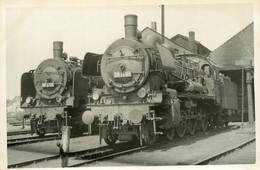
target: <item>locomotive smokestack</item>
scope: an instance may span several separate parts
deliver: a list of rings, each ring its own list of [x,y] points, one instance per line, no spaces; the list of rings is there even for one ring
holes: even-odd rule
[[[53,44],[53,54],[55,59],[62,59],[63,49],[63,42],[61,41],[54,41]]]
[[[124,17],[125,21],[125,38],[136,39],[137,39],[137,16],[135,15],[127,15]]]
[[[156,32],[157,32],[157,23],[155,22],[151,22],[151,29]]]

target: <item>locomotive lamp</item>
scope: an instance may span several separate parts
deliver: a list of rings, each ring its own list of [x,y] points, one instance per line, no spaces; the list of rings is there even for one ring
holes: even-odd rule
[[[56,99],[56,101],[60,103],[63,99],[63,97],[61,96],[57,96]]]
[[[95,116],[91,111],[88,110],[86,111],[82,114],[82,121],[87,125],[91,125],[93,123]]]
[[[137,124],[141,122],[144,116],[143,112],[141,110],[135,109],[133,110],[129,113],[129,119],[132,123]]]
[[[147,94],[147,92],[145,88],[140,88],[142,89],[139,89],[138,93],[137,93],[139,98],[145,98]]]
[[[29,104],[33,101],[33,98],[31,97],[27,97],[26,99],[26,103]]]
[[[93,100],[95,100],[95,101],[99,99],[101,95],[101,92],[99,91],[94,91],[92,95]]]

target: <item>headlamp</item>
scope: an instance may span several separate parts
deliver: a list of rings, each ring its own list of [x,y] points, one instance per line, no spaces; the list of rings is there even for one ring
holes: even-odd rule
[[[93,100],[95,100],[95,101],[99,99],[100,97],[100,92],[98,91],[94,91],[92,95]]]
[[[137,93],[139,98],[145,98],[147,94],[147,92],[145,88],[140,88],[142,89],[139,89],[138,93]]]
[[[27,97],[26,99],[26,103],[29,104],[32,102],[33,98],[31,97]]]
[[[61,102],[63,98],[61,97],[63,96],[57,96],[56,99],[57,102]]]

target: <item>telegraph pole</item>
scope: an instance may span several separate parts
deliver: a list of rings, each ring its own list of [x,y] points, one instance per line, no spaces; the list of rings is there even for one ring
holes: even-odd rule
[[[166,43],[165,42],[164,37],[164,5],[161,5],[161,34],[162,44]]]

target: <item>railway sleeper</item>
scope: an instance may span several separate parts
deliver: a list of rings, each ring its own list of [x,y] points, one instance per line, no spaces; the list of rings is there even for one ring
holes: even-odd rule
[[[98,158],[98,157],[107,155],[112,153],[116,150],[114,149],[107,149],[105,150],[92,153],[90,153],[78,156],[77,157],[76,159],[80,160],[83,159],[91,159]]]

